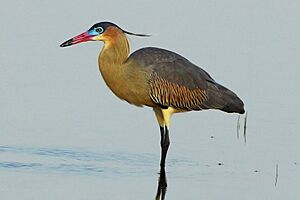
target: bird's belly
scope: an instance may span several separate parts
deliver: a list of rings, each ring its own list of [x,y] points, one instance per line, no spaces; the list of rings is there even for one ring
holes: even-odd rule
[[[118,83],[109,81],[104,79],[107,85],[114,94],[121,99],[126,101],[131,104],[138,106],[147,106],[154,107],[155,105],[153,101],[151,99],[147,88],[140,85],[136,83],[131,82],[130,84],[125,82],[122,82],[122,84],[119,80]]]
[[[121,65],[107,66],[103,64],[102,67],[99,65],[100,72],[106,84],[116,96],[123,100],[127,101],[128,103],[133,104],[137,106],[144,106],[142,105],[154,107],[155,103],[151,100],[150,95],[150,90],[148,82],[148,73],[142,70],[134,65]]]
[[[126,89],[123,87],[124,88],[120,91],[114,91],[113,89],[114,94],[120,98],[121,99],[126,101],[131,104],[138,106],[149,106],[153,107],[155,105],[153,101],[152,101],[147,93],[140,91],[137,92],[137,91],[130,89]]]

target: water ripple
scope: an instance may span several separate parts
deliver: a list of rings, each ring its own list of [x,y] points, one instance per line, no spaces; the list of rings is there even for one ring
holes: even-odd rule
[[[43,172],[51,172],[74,173],[88,175],[97,175],[105,173],[112,175],[121,174],[144,173],[150,167],[154,167],[158,161],[155,155],[149,154],[136,154],[113,152],[98,153],[89,151],[77,151],[69,149],[47,148],[20,147],[10,146],[0,146],[0,169],[20,171]]]
[[[4,146],[0,146],[0,169],[8,170],[38,172],[67,173],[74,173],[84,175],[121,175],[136,174],[140,175],[154,172],[152,168],[157,168],[157,164],[159,163],[159,159],[158,155],[143,153],[145,154],[138,154],[119,152],[107,152],[101,153],[82,150],[63,149],[55,148],[42,148],[26,147]],[[192,166],[197,165],[197,163],[183,159],[169,159],[169,164],[172,166]]]
[[[13,169],[22,168],[31,168],[43,166],[39,163],[28,163],[12,162],[1,162],[0,165],[1,168],[15,168]]]

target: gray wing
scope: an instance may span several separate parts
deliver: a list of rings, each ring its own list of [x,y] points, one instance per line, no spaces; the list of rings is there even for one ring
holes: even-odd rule
[[[169,107],[169,106],[181,109],[190,110],[199,110],[212,108],[224,110],[230,100],[238,98],[233,92],[215,82],[214,80],[207,72],[193,64],[185,58],[173,52],[166,50],[152,47],[148,47],[139,50],[133,53],[128,59],[134,59],[140,67],[148,69],[151,74],[149,78],[150,94],[151,99],[157,104],[163,107]]]
[[[130,57],[136,61],[141,67],[150,68],[154,72],[161,78],[167,81],[178,84],[178,85],[185,86],[190,89],[200,88],[205,90],[207,87],[207,80],[214,82],[214,81],[207,72],[193,64],[190,61],[176,53],[163,49],[151,47],[147,47],[139,50],[133,53]]]

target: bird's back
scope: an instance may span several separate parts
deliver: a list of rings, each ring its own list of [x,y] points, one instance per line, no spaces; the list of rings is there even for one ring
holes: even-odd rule
[[[163,49],[152,47],[147,47],[136,51],[129,56],[128,61],[134,61],[142,69],[146,70],[150,74],[148,82],[150,90],[149,93],[152,100],[158,105],[162,107],[171,107],[184,110],[218,109],[227,112],[231,112],[244,113],[244,105],[237,95],[230,90],[219,84],[204,70],[190,62],[190,61],[176,53]]]
[[[159,75],[162,78],[168,81],[177,83],[179,85],[184,85],[191,89],[200,88],[204,89],[207,87],[206,80],[214,81],[207,72],[193,64],[190,61],[176,53],[171,51],[159,48],[151,47],[148,47],[137,50],[128,58],[133,59],[138,63],[140,67],[149,68]]]

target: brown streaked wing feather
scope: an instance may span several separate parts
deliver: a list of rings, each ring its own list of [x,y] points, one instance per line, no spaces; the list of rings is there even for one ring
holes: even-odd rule
[[[186,110],[200,110],[204,108],[206,108],[201,105],[207,98],[205,90],[203,90],[199,88],[194,89],[190,89],[185,86],[181,86],[175,83],[170,82],[160,77],[154,72],[150,80],[150,96],[153,101],[159,105],[163,106],[164,107],[169,107],[169,106]]]
[[[167,107],[171,106],[177,108],[185,110],[198,110],[214,108],[217,109],[221,109],[226,104],[226,100],[223,95],[225,90],[220,90],[220,87],[207,72],[193,64],[185,58],[173,52],[167,50],[151,47],[147,47],[134,52],[129,58],[129,60],[133,60],[143,69],[149,72],[150,97],[154,102],[162,107]]]

